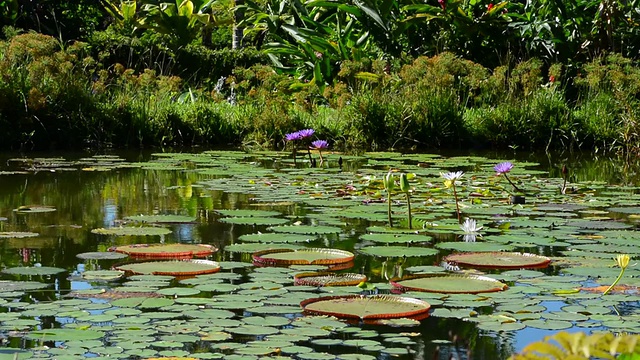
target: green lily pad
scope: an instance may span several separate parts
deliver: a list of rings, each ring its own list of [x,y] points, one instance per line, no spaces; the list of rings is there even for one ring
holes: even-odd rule
[[[278,218],[256,217],[225,217],[227,218],[222,218],[218,221],[225,223],[241,225],[267,226],[281,225],[289,222],[289,219]]]
[[[501,291],[506,289],[507,285],[491,278],[482,276],[468,275],[425,274],[412,276],[402,279],[396,278],[391,280],[391,284],[398,288],[406,290],[431,292],[457,294],[472,294]]]
[[[220,268],[219,264],[213,261],[205,260],[191,260],[187,261],[164,261],[137,263],[119,266],[115,269],[135,274],[171,275],[174,276],[191,276],[203,274],[208,274],[218,272]]]
[[[31,205],[29,206],[21,206],[13,210],[15,212],[19,214],[41,213],[52,212],[56,211],[56,208],[52,206],[40,205]]]
[[[3,273],[15,275],[40,276],[51,275],[59,274],[66,271],[65,269],[53,267],[35,266],[37,267],[19,267],[9,268],[2,271]]]
[[[270,217],[282,215],[281,213],[276,211],[260,210],[234,209],[236,210],[216,210],[217,213],[224,216],[243,217]]]
[[[325,226],[299,225],[290,225],[284,226],[277,226],[268,228],[268,230],[279,233],[300,234],[321,235],[336,234],[340,233],[343,229],[337,227]]]
[[[534,268],[539,268],[546,267],[552,261],[547,257],[525,253],[490,252],[480,252],[478,253],[465,253],[453,254],[446,257],[444,261],[451,264],[479,268],[513,269]]]
[[[86,252],[82,253],[76,255],[77,258],[85,260],[116,260],[125,258],[129,255],[111,252]]]
[[[238,240],[251,242],[270,243],[296,243],[307,242],[315,240],[315,236],[311,236],[302,234],[295,234],[273,233],[258,233],[254,234],[248,234],[240,236]]]
[[[342,250],[334,249],[312,248],[305,248],[296,250],[280,249],[260,251],[253,254],[253,258],[254,262],[263,265],[282,265],[305,264],[324,264],[329,265],[347,263],[353,260],[355,254]]]
[[[205,257],[215,253],[218,249],[212,245],[202,244],[186,244],[176,243],[172,244],[139,244],[118,246],[109,250],[135,257],[152,258],[163,259],[185,259],[195,257]]]
[[[173,232],[166,228],[158,227],[142,226],[140,227],[125,227],[103,228],[93,229],[91,232],[95,234],[103,235],[126,236],[156,236],[167,235]]]
[[[138,222],[153,223],[166,223],[170,224],[185,223],[192,223],[196,221],[195,217],[179,215],[138,215],[134,216],[128,216],[123,218],[126,220]]]
[[[325,315],[334,316],[340,318],[347,318],[363,320],[370,320],[400,318],[411,318],[422,319],[427,316],[430,306],[427,302],[416,299],[396,296],[382,295],[367,296],[359,295],[351,295],[347,296],[324,297],[306,300],[300,303],[306,313],[318,315]]]
[[[405,246],[369,246],[358,250],[362,253],[379,257],[417,257],[437,255],[438,251],[432,248],[421,247],[413,246],[409,247]]]
[[[30,232],[0,232],[0,239],[9,238],[21,238],[36,237],[40,235],[38,233]]]
[[[103,337],[105,333],[101,331],[86,329],[77,329],[57,328],[52,329],[40,330],[30,332],[25,336],[29,339],[40,341],[60,341],[83,340],[88,340],[99,339]]]

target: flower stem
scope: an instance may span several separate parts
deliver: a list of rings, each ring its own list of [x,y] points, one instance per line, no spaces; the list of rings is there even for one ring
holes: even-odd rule
[[[412,220],[411,207],[410,196],[408,192],[406,194],[408,210],[408,227],[411,231],[412,227]]]
[[[320,163],[320,167],[323,167],[324,160],[322,154],[321,150],[319,150],[318,153],[319,153]]]
[[[456,189],[455,184],[455,180],[453,180],[452,183],[453,191],[455,200],[457,217],[458,218],[458,222],[461,223],[460,208],[459,210],[458,198]]]
[[[393,228],[392,215],[392,210],[391,205],[392,207],[391,200],[391,195],[390,191],[387,191],[388,197],[387,196],[388,208],[388,217],[389,227]]]
[[[506,173],[503,173],[504,176],[507,180],[513,187],[517,192],[522,192],[508,177]]]
[[[620,273],[613,283],[604,291],[603,296],[608,294],[621,279],[626,269],[624,268],[622,268]]]

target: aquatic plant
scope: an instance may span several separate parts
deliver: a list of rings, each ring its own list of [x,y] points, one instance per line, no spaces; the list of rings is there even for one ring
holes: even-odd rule
[[[498,176],[503,175],[507,181],[511,184],[516,192],[521,192],[521,191],[511,180],[508,176],[507,173],[508,173],[512,170],[514,166],[511,162],[503,162],[494,166],[494,170],[496,171],[496,176]]]
[[[481,236],[478,231],[484,227],[478,226],[476,220],[468,218],[466,218],[464,222],[460,226],[461,230],[465,233],[464,234],[463,238],[465,242],[475,242],[477,236]]]
[[[554,335],[545,337],[543,341],[534,342],[526,346],[520,354],[513,355],[510,360],[539,359],[589,359],[593,357],[608,359],[635,359],[636,357],[630,354],[637,354],[638,350],[638,335],[630,334],[625,334],[615,335],[611,333],[602,332],[589,335],[581,332],[574,333],[560,332]]]
[[[394,177],[392,171],[390,170],[384,178],[383,181],[384,187],[387,192],[388,214],[388,221],[389,227],[393,227],[392,214],[392,208],[391,192],[395,187]]]
[[[320,166],[322,166],[324,162],[324,160],[322,156],[322,150],[327,149],[328,147],[328,142],[325,140],[316,140],[311,143],[312,148],[318,151],[319,156],[320,160]]]
[[[445,178],[444,184],[446,188],[452,187],[455,200],[456,208],[456,212],[459,224],[461,222],[460,211],[458,201],[458,197],[455,185],[455,182],[460,179],[461,179],[464,174],[461,170],[456,172],[440,173],[441,177]]]
[[[411,203],[411,198],[410,193],[411,191],[410,186],[407,175],[406,173],[401,173],[400,178],[400,187],[401,191],[405,193],[407,201],[408,213],[408,228],[412,230],[412,224]]]
[[[315,129],[304,129],[295,132],[286,134],[285,137],[285,142],[293,142],[293,150],[294,164],[296,160],[297,146],[297,141],[305,140],[310,138],[315,133]],[[309,147],[307,148],[310,164],[313,164]]]
[[[627,254],[619,254],[615,259],[616,264],[621,270],[619,275],[618,276],[610,286],[603,292],[603,296],[608,294],[615,286],[620,280],[629,264],[630,260],[630,256]]]

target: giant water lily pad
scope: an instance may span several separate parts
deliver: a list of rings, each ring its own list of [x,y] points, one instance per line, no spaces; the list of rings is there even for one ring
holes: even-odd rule
[[[421,291],[428,292],[458,294],[472,294],[501,291],[506,289],[507,285],[489,277],[470,275],[456,275],[434,274],[421,274],[402,279],[398,278],[390,280],[393,286],[403,290]]]
[[[67,271],[64,269],[55,267],[35,266],[33,267],[19,267],[9,268],[2,271],[7,274],[17,275],[38,276],[49,275],[53,275]]]
[[[340,318],[367,320],[387,319],[398,318],[409,318],[422,319],[427,317],[430,306],[427,302],[417,299],[404,297],[385,295],[363,296],[365,295],[351,295],[347,296],[324,297],[306,300],[299,305],[303,307],[305,313],[319,315],[328,315]]]
[[[82,253],[76,255],[77,258],[84,260],[116,260],[126,258],[127,254],[118,253],[110,252],[88,252]]]
[[[262,265],[300,265],[315,264],[332,265],[336,264],[347,263],[353,260],[354,254],[347,251],[335,249],[311,248],[305,248],[296,250],[286,249],[276,249],[260,251],[253,254],[253,259],[255,263]]]
[[[166,228],[158,227],[144,226],[139,227],[125,227],[103,228],[93,229],[91,232],[95,234],[103,235],[126,236],[158,236],[170,234],[172,231]]]
[[[366,275],[351,273],[342,273],[340,274],[324,272],[325,273],[301,273],[294,276],[296,286],[297,285],[324,286],[348,286],[357,285],[368,280]]]
[[[182,259],[196,257],[205,257],[211,255],[219,249],[211,245],[203,244],[139,244],[119,246],[109,250],[125,254],[134,257],[169,259]]]
[[[490,252],[479,252],[477,253],[467,253],[453,254],[446,257],[444,261],[453,265],[459,265],[478,268],[515,269],[526,268],[542,268],[548,266],[551,260],[547,257],[532,254],[524,253]]]
[[[21,206],[13,210],[15,212],[19,214],[40,213],[52,212],[56,211],[56,208],[52,206],[40,205],[30,205],[28,206]]]
[[[431,248],[414,246],[410,247],[404,246],[368,246],[359,250],[362,253],[379,257],[415,257],[430,256],[435,255],[439,252],[435,249]]]
[[[190,276],[214,273],[219,271],[220,267],[217,262],[205,260],[191,260],[187,261],[164,261],[137,263],[124,265],[115,268],[118,270],[124,271],[129,273],[138,274],[169,275],[176,276]]]
[[[0,239],[7,238],[19,238],[36,237],[40,234],[32,232],[0,232]]]
[[[169,224],[188,223],[192,223],[196,221],[195,217],[180,215],[138,215],[134,216],[128,216],[123,219],[136,222],[157,223],[165,223]]]

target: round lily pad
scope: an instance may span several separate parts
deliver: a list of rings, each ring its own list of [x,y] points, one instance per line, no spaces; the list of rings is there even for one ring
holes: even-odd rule
[[[269,230],[279,233],[302,234],[324,235],[327,234],[337,234],[341,232],[341,228],[329,226],[323,226],[301,225],[285,225],[279,226],[270,227]]]
[[[368,246],[359,250],[362,253],[379,257],[417,257],[437,255],[438,251],[432,248],[413,246],[409,247],[405,246]]]
[[[224,216],[245,217],[268,217],[282,215],[281,213],[276,211],[262,210],[237,209],[236,209],[229,210],[215,210],[215,212],[219,214]]]
[[[49,284],[42,283],[33,281],[6,281],[2,280],[0,283],[0,292],[6,292],[23,291],[36,290],[45,288],[49,286]]]
[[[81,253],[76,255],[77,258],[85,260],[114,260],[126,258],[128,256],[125,254],[116,253],[112,252],[87,252],[85,253]]]
[[[170,275],[175,276],[190,276],[214,273],[219,271],[220,267],[217,262],[206,260],[190,260],[186,261],[167,261],[149,262],[129,264],[116,267],[116,269],[130,273],[137,274]]]
[[[7,238],[19,238],[36,237],[40,234],[32,232],[0,232],[0,239]]]
[[[38,276],[43,275],[53,275],[67,271],[64,269],[55,267],[35,266],[33,267],[19,267],[9,268],[2,271],[7,274],[18,275]]]
[[[220,222],[232,224],[243,225],[268,226],[281,225],[289,222],[289,220],[281,218],[257,217],[227,217],[219,220]]]
[[[326,315],[349,319],[370,320],[401,318],[411,318],[420,320],[427,317],[430,306],[427,302],[417,299],[404,297],[385,295],[375,295],[371,296],[357,295],[349,295],[347,296],[341,296],[323,297],[302,301],[300,305],[304,309],[305,313],[317,315]]]
[[[401,279],[397,278],[390,281],[394,287],[405,290],[429,292],[457,294],[471,294],[502,291],[506,289],[507,285],[489,277],[470,275],[423,274],[422,274]]]
[[[187,223],[192,223],[196,221],[195,217],[179,215],[137,215],[135,216],[128,216],[123,218],[126,220],[139,222],[154,223],[166,223],[170,224]]]
[[[354,254],[347,251],[335,249],[311,248],[305,248],[296,250],[286,249],[274,249],[255,252],[253,256],[254,263],[267,266],[281,265],[322,264],[329,265],[347,263],[354,259]]]
[[[27,206],[21,206],[13,210],[13,211],[18,213],[19,214],[40,213],[51,212],[56,211],[56,208],[52,206],[40,205],[31,205]]]
[[[219,249],[211,245],[203,244],[181,244],[139,244],[119,246],[109,249],[113,251],[126,254],[133,257],[153,258],[166,259],[170,258],[175,259],[183,259],[195,257],[205,257],[211,255]]]
[[[551,260],[547,257],[526,253],[489,252],[474,252],[470,253],[465,253],[453,254],[446,257],[444,261],[453,265],[459,265],[478,268],[515,269],[528,268],[542,268],[547,267]]]
[[[157,236],[170,234],[172,231],[166,228],[159,227],[145,226],[138,227],[125,227],[103,228],[93,229],[91,232],[95,234],[103,235],[126,236]]]
[[[345,286],[358,285],[359,283],[367,281],[367,276],[365,275],[353,273],[344,273],[340,274],[324,272],[320,273],[315,272],[313,273],[301,273],[294,276],[296,286],[297,285],[324,286]]]
[[[113,270],[95,270],[91,271],[86,271],[82,273],[82,277],[87,280],[93,280],[112,281],[117,280],[123,277],[125,273],[123,271]]]
[[[272,233],[256,233],[254,234],[248,234],[240,236],[238,240],[251,242],[270,243],[289,243],[308,242],[314,240],[316,237],[302,234],[294,234]]]

